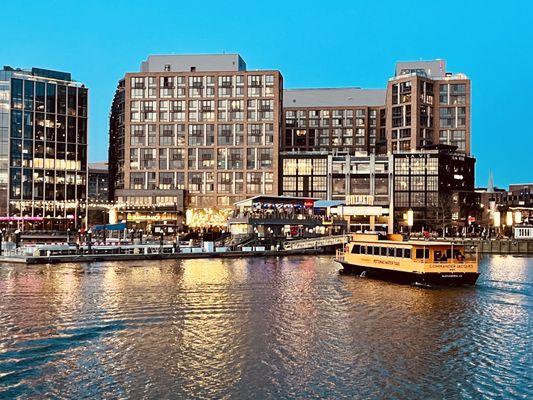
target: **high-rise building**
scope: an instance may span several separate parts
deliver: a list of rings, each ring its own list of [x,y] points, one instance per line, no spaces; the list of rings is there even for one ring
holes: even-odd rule
[[[180,193],[186,192],[188,208],[228,207],[238,200],[261,194],[277,195],[278,190],[278,153],[282,110],[282,76],[278,70],[247,70],[245,62],[236,54],[219,55],[175,55],[151,56],[141,64],[141,72],[127,73],[119,83],[113,104],[110,121],[110,149],[109,153],[110,171],[110,198],[118,203],[151,207],[170,202]]]
[[[87,142],[88,90],[83,84],[73,81],[69,73],[34,68],[26,70],[5,66],[0,72],[0,225],[14,226],[20,229],[75,229],[84,225],[87,191]]]
[[[387,151],[392,152],[419,149],[427,145],[446,144],[457,146],[458,151],[469,155],[471,150],[470,135],[470,81],[465,74],[453,74],[446,71],[446,65],[444,60],[433,60],[435,61],[397,62],[395,76],[389,80],[387,88],[386,113]]]

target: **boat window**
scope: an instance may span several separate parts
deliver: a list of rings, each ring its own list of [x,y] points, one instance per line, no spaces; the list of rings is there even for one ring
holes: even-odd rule
[[[351,253],[356,254],[360,254],[361,248],[361,246],[359,245],[353,245],[351,252]]]
[[[403,249],[401,248],[396,248],[395,256],[399,258],[403,257]]]
[[[411,249],[404,249],[404,258],[411,258]]]
[[[464,257],[462,253],[460,248],[456,249],[455,247],[453,250],[453,258],[460,260],[464,259]],[[452,254],[451,249],[447,249],[446,251],[446,255],[448,259],[452,258],[451,255]]]
[[[435,250],[434,253],[434,260],[437,261],[441,261],[442,256],[442,252],[439,250]]]
[[[389,247],[391,248],[388,248],[388,256],[393,257],[394,257],[395,253],[395,249],[393,247]]]
[[[381,247],[380,250],[381,256],[386,256],[387,254],[387,248],[385,247]]]
[[[367,246],[367,253],[368,255],[372,255],[373,253],[373,247],[371,246]]]
[[[380,247],[374,247],[374,249],[373,254],[375,255],[379,255],[380,253]]]
[[[416,258],[422,259],[424,258],[428,259],[429,257],[429,249],[416,249]]]
[[[360,254],[366,254],[366,246],[361,246],[360,249]]]

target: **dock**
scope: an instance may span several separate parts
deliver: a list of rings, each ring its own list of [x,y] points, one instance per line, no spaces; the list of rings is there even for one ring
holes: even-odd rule
[[[301,249],[299,250],[274,250],[252,251],[202,252],[177,252],[173,253],[161,252],[156,252],[137,254],[133,253],[119,254],[100,253],[86,254],[46,255],[12,255],[0,256],[0,265],[5,264],[24,264],[28,265],[45,264],[74,263],[85,263],[109,261],[128,261],[186,259],[238,258],[265,257],[281,257],[299,255],[314,255],[322,253],[322,249]]]

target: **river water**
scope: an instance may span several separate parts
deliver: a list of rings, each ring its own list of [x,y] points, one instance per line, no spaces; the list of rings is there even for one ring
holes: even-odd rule
[[[339,266],[329,256],[284,258],[221,259],[123,263],[70,264],[46,266],[0,266],[0,398],[142,398],[291,399],[295,398],[404,399],[462,398],[470,399],[533,398],[532,360],[533,258],[506,256],[483,257],[480,267],[482,273],[476,287],[424,288],[338,274]]]

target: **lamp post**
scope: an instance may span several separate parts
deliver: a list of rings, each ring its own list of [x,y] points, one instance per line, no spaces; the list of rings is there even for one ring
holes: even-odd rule
[[[71,243],[70,242],[70,228],[67,228],[67,244]]]
[[[92,231],[90,228],[87,232],[87,235],[88,251],[90,255],[92,252]]]
[[[20,235],[21,231],[18,229],[16,229],[14,233],[15,237],[15,246],[17,249],[20,245]]]

